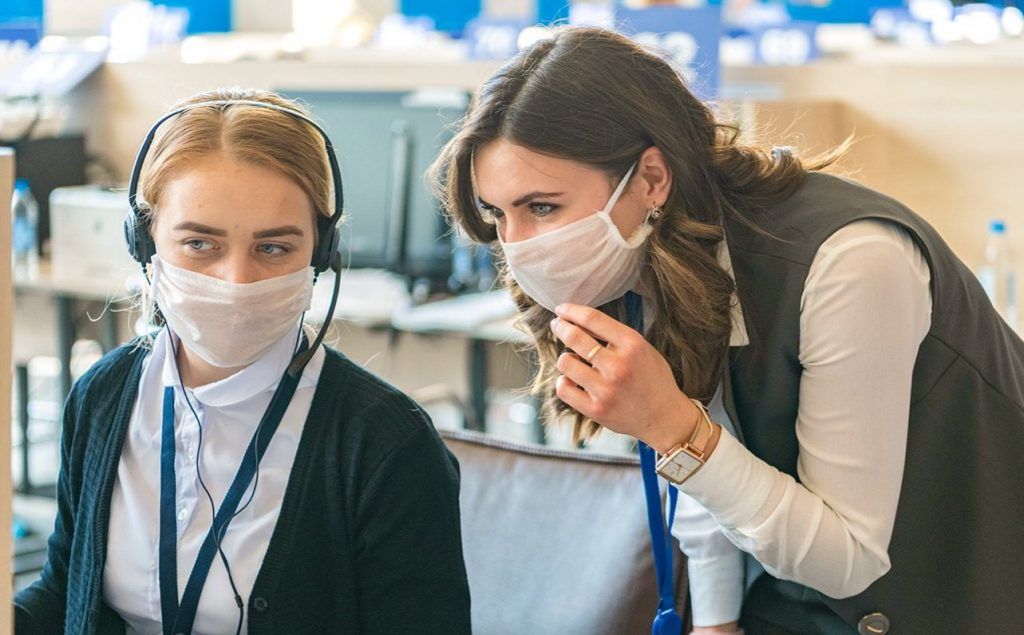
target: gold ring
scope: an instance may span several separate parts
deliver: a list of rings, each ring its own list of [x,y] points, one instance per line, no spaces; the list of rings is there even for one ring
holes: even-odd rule
[[[598,343],[589,351],[585,357],[586,361],[590,364],[592,364],[593,360],[596,356],[604,347]]]

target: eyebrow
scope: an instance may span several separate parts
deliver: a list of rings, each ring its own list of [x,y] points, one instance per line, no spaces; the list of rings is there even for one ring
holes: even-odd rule
[[[540,192],[536,191],[527,194],[513,201],[513,206],[516,207],[523,205],[533,200],[541,198],[548,198],[560,196],[564,193],[558,192]]]
[[[524,205],[536,199],[557,197],[563,195],[563,192],[543,192],[535,191],[524,195],[512,202],[512,207],[518,207]],[[477,198],[479,202],[488,207],[496,207],[478,196]]]
[[[304,233],[301,228],[293,225],[289,225],[270,229],[253,232],[253,238],[257,239],[268,238],[292,235],[302,237]],[[222,237],[227,235],[227,231],[198,223],[189,221],[177,224],[174,228],[175,230],[192,231],[209,235],[218,236]]]
[[[174,228],[174,230],[190,231],[217,236],[226,236],[227,232],[224,230],[194,222],[187,221],[177,224]]]
[[[304,234],[302,228],[292,225],[259,231],[253,233],[253,238],[268,238],[292,235],[295,236],[302,237]]]

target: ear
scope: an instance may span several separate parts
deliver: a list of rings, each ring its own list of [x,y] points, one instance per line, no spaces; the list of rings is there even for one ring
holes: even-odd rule
[[[663,206],[667,200],[671,189],[673,176],[664,156],[659,148],[652,146],[645,150],[638,161],[636,173],[639,178],[636,187],[636,192],[642,199],[645,205],[649,207],[654,205]]]

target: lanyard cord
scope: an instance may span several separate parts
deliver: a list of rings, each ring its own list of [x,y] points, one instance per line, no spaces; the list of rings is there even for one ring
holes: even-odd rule
[[[678,491],[672,484],[668,486],[669,509],[667,531],[655,465],[656,461],[655,451],[643,442],[638,442],[647,512],[659,597],[658,610],[652,624],[652,635],[679,635],[682,629],[681,618],[675,608],[674,563],[672,543],[669,536],[674,520]],[[625,296],[628,324],[643,335],[644,329],[642,298],[630,290]]]

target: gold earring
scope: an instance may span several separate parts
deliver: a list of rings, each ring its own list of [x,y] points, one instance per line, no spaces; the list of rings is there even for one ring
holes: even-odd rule
[[[656,204],[652,204],[648,217],[649,222],[655,222],[660,219],[664,212],[662,206]]]

